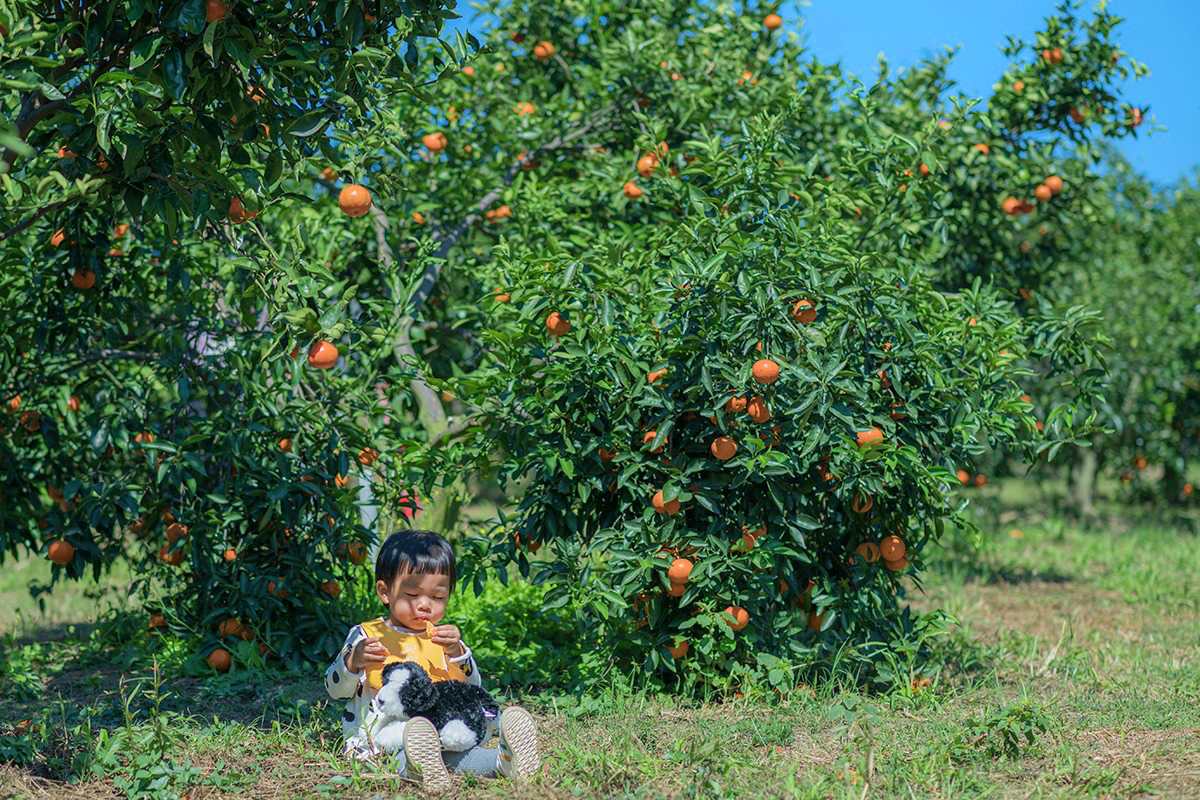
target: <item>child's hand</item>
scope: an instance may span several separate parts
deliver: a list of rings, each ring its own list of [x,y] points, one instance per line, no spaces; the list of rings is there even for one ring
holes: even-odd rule
[[[386,647],[375,637],[367,637],[358,641],[347,658],[346,666],[350,672],[359,673],[368,665],[383,662],[390,654]]]
[[[455,657],[463,655],[465,650],[461,640],[461,634],[458,628],[453,625],[443,625],[435,627],[431,641],[442,646],[450,656]]]

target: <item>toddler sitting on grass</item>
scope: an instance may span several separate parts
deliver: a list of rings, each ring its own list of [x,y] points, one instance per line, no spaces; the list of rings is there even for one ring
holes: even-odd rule
[[[403,531],[392,534],[380,549],[375,565],[376,593],[388,612],[378,620],[352,627],[344,646],[325,673],[325,686],[331,698],[348,700],[342,719],[346,753],[357,758],[372,758],[381,752],[370,729],[376,691],[368,680],[368,672],[381,666],[390,654],[378,637],[369,635],[369,628],[381,626],[396,634],[418,637],[426,633],[427,623],[434,625],[431,641],[445,650],[449,667],[445,679],[458,680],[481,686],[482,679],[470,649],[462,641],[459,629],[453,625],[435,625],[442,619],[456,580],[455,556],[450,545],[443,537],[428,531]],[[419,780],[428,791],[444,791],[450,787],[448,767],[458,773],[524,778],[540,768],[540,755],[535,722],[527,710],[511,705],[501,712],[497,725],[499,737],[498,747],[477,746],[465,752],[443,752],[437,730],[429,720],[417,716],[404,723],[403,748],[395,754],[400,761],[402,776]]]

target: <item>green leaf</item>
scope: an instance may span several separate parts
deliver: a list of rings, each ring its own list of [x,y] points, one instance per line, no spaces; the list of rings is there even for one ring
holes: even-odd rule
[[[186,79],[181,51],[173,50],[163,59],[163,72],[167,88],[177,101],[182,101],[186,88]]]

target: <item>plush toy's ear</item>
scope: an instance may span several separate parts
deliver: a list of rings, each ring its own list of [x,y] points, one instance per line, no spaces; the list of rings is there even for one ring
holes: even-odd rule
[[[432,707],[436,701],[436,695],[433,684],[427,672],[418,664],[407,662],[403,666],[411,671],[409,678],[401,690],[401,698],[410,716],[416,715]]]

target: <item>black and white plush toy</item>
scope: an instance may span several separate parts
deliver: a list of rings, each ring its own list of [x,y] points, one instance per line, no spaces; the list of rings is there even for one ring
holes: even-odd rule
[[[402,750],[404,723],[414,717],[426,717],[439,732],[443,749],[451,751],[466,751],[487,740],[497,727],[499,707],[486,690],[460,681],[432,681],[423,667],[411,662],[398,662],[385,667],[382,673],[382,688],[377,692],[373,705],[373,737],[377,747],[390,753]]]

